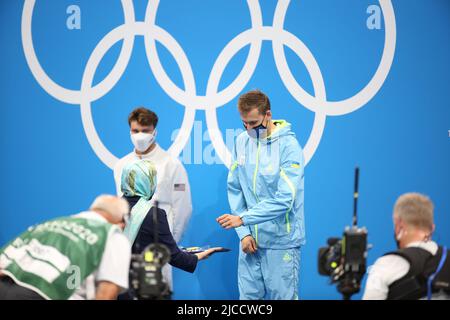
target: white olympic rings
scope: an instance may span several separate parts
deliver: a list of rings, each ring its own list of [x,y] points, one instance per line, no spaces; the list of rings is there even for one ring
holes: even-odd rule
[[[382,57],[376,72],[366,86],[352,97],[339,101],[328,101],[322,73],[314,56],[302,41],[284,29],[284,22],[290,0],[281,0],[277,3],[272,26],[263,26],[261,9],[258,0],[247,0],[251,19],[251,28],[242,32],[231,40],[223,49],[215,61],[208,79],[206,94],[202,96],[197,94],[193,70],[186,54],[177,41],[166,31],[155,24],[159,0],[149,0],[144,21],[136,21],[132,0],[121,0],[124,17],[124,23],[111,31],[98,43],[89,58],[83,73],[80,90],[73,90],[60,86],[47,75],[41,66],[34,49],[32,37],[32,18],[35,0],[25,0],[22,16],[22,41],[26,59],[33,75],[42,88],[49,94],[59,100],[71,104],[80,105],[83,125],[88,140],[95,153],[108,167],[113,168],[118,159],[105,147],[97,133],[92,117],[91,103],[106,95],[115,85],[124,73],[130,59],[136,36],[144,36],[146,54],[149,65],[158,83],[168,96],[186,108],[180,131],[168,151],[177,157],[187,142],[193,128],[196,110],[205,110],[207,127],[214,148],[220,158],[228,168],[231,163],[231,154],[224,142],[218,123],[216,109],[226,104],[237,96],[249,82],[257,66],[263,41],[267,40],[271,41],[275,63],[283,83],[290,93],[299,103],[315,113],[313,127],[304,149],[306,164],[310,161],[320,142],[325,125],[326,116],[344,115],[359,109],[372,99],[382,86],[390,70],[394,57],[396,42],[396,27],[394,11],[390,0],[379,0],[385,23],[385,41]],[[310,75],[314,90],[314,97],[305,91],[295,79],[288,65],[284,51],[284,46],[288,47],[301,59]],[[218,91],[219,84],[224,70],[233,57],[247,45],[251,46],[243,68],[234,81],[222,90]],[[109,74],[98,85],[92,86],[94,76],[98,66],[104,56],[112,46],[122,40],[123,44],[118,59]],[[178,87],[166,73],[160,61],[156,47],[156,40],[170,52],[180,69],[185,89]]]

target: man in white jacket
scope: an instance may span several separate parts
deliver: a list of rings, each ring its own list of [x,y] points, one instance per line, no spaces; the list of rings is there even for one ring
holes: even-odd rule
[[[156,142],[158,117],[155,113],[150,110],[141,107],[134,110],[130,113],[128,120],[130,131],[131,140],[134,146],[134,150],[130,153],[118,161],[114,168],[114,177],[118,196],[122,194],[120,188],[122,169],[126,164],[139,159],[147,159],[153,162],[157,170],[157,186],[155,194],[152,200],[158,202],[159,207],[166,212],[169,226],[175,240],[179,242],[187,226],[192,213],[192,207],[190,187],[187,174],[185,169],[180,161],[161,148]],[[172,268],[167,264],[163,269],[163,277],[172,288]]]

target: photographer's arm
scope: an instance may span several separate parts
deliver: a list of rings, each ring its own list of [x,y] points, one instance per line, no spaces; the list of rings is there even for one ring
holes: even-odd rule
[[[99,268],[95,278],[97,285],[96,284],[95,300],[112,300],[117,299],[117,295],[123,290],[128,289],[130,260],[131,256],[130,244],[127,238],[121,233],[117,232],[113,232],[109,237]]]
[[[386,255],[376,260],[375,264],[368,268],[368,276],[363,297],[363,300],[383,300],[387,299],[390,285],[397,280],[403,277],[409,270],[409,262],[400,256],[394,255]]]
[[[117,285],[111,282],[105,281],[101,281],[98,285],[95,299],[98,300],[116,300],[118,295],[120,291],[120,287]]]

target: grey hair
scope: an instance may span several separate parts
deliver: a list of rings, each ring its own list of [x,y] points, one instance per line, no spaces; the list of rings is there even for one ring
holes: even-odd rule
[[[428,231],[432,231],[434,226],[433,215],[434,207],[433,203],[429,197],[425,195],[418,193],[405,193],[398,198],[395,204],[394,209],[394,217],[398,217],[408,225],[415,227],[419,229]]]
[[[106,212],[110,215],[112,219],[117,221],[121,221],[125,215],[129,212],[129,206],[127,201],[123,199],[116,196],[103,194],[97,197],[93,202],[90,207],[91,210],[101,210]]]

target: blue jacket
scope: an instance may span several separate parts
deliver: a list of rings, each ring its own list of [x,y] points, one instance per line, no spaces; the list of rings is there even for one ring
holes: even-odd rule
[[[278,127],[268,137],[259,139],[251,138],[245,131],[237,137],[233,153],[233,158],[227,181],[229,202],[232,213],[241,217],[244,225],[235,229],[240,239],[252,234],[260,248],[283,249],[299,247],[305,243],[304,210],[304,159],[302,150],[289,123],[283,120],[274,120],[274,124]]]

